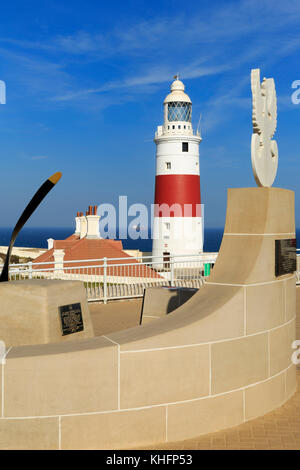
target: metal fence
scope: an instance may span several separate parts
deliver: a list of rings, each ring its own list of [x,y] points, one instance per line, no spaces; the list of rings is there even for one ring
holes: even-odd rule
[[[9,270],[9,280],[42,279],[78,280],[84,281],[88,301],[101,301],[105,303],[109,300],[127,298],[142,297],[144,288],[156,286],[168,286],[201,287],[206,276],[208,276],[216,260],[218,253],[204,253],[200,255],[181,255],[171,256],[164,260],[160,257],[145,256],[141,258],[130,257],[126,258],[107,258],[88,260],[79,260],[59,262],[50,261],[42,263],[31,262],[22,264],[11,264]],[[297,249],[297,259],[296,284],[300,286],[300,249]]]
[[[9,280],[40,279],[80,280],[84,282],[88,301],[101,301],[105,303],[109,300],[127,298],[142,297],[144,288],[156,286],[170,286],[201,287],[204,281],[205,275],[209,275],[210,268],[214,265],[218,253],[204,253],[200,255],[183,255],[169,256],[166,260],[159,257],[146,256],[142,258],[109,258],[86,260],[76,260],[60,262],[49,261],[42,263],[34,263],[14,264],[10,265],[9,274]]]
[[[296,280],[296,284],[299,285],[300,285],[300,249],[298,249],[296,250],[297,254],[297,269],[295,274]]]

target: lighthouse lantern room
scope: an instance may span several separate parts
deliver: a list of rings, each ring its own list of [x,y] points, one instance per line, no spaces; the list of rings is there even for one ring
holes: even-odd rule
[[[185,87],[177,75],[171,86],[171,91],[164,101],[164,124],[158,127],[155,135],[156,151],[156,165],[155,198],[153,226],[153,254],[166,262],[171,256],[190,254],[200,254],[203,250],[203,232],[201,208],[200,185],[199,145],[202,140],[198,131],[194,132],[191,124],[192,110],[192,103],[188,95],[184,92]]]

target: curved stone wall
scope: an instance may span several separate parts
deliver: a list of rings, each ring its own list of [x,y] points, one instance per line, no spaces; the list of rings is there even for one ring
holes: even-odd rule
[[[281,405],[291,397],[296,388],[295,366],[291,362],[291,344],[295,337],[296,288],[293,274],[275,278],[275,239],[295,237],[293,192],[274,188],[229,189],[226,225],[221,249],[211,276],[205,286],[186,303],[170,315],[147,325],[101,337],[66,343],[15,347],[8,351],[6,363],[2,365],[1,390],[0,444],[2,448],[102,449],[136,447],[166,441],[180,440],[230,427],[264,414]]]

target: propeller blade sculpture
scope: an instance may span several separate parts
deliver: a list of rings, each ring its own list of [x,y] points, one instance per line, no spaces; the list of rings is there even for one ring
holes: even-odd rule
[[[253,172],[257,185],[261,187],[271,187],[276,177],[278,162],[278,150],[276,140],[272,140],[276,130],[277,124],[277,102],[275,86],[273,78],[268,79],[264,78],[262,84],[260,81],[260,69],[253,69],[251,72],[251,83],[253,111],[252,115],[253,127],[253,131],[251,145],[251,156]]]
[[[56,184],[60,179],[63,173],[57,172],[47,179],[38,190],[33,197],[23,212],[16,225],[13,231],[7,253],[3,269],[0,278],[0,282],[8,281],[9,267],[10,256],[13,246],[18,234],[27,221],[45,197],[49,192]]]

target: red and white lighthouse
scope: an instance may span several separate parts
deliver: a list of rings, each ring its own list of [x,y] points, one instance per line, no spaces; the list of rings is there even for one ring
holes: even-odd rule
[[[191,123],[192,103],[188,95],[184,91],[186,86],[176,77],[171,86],[171,91],[164,101],[164,124],[158,127],[155,135],[156,151],[156,169],[154,219],[153,224],[153,256],[158,256],[166,259],[170,256],[182,254],[200,254],[203,250],[203,230],[201,208],[200,185],[199,145],[202,140],[198,131],[194,132]]]

